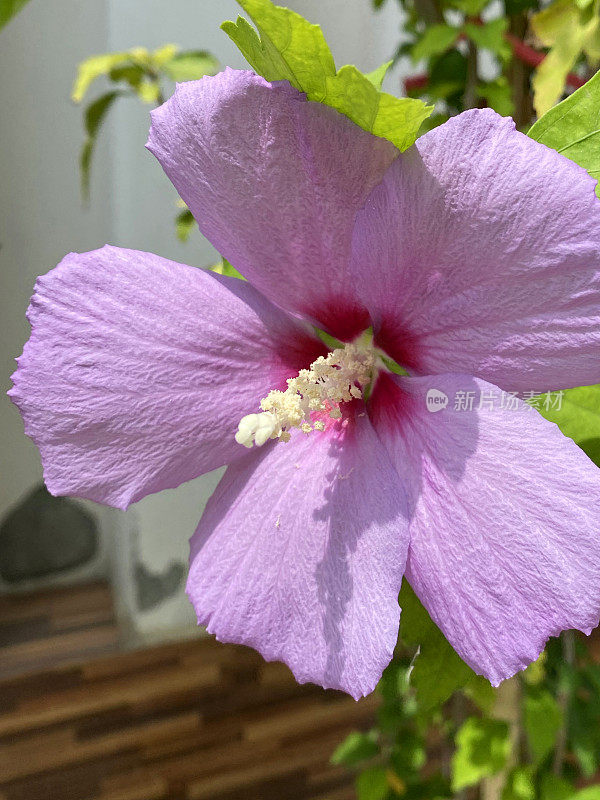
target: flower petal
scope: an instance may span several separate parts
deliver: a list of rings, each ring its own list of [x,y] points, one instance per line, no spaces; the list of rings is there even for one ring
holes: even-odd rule
[[[386,442],[394,465],[410,494],[411,521],[407,578],[438,626],[462,658],[496,685],[537,658],[549,636],[557,635],[564,629],[577,628],[587,633],[598,624],[600,605],[600,471],[572,441],[564,437],[555,425],[544,420],[534,409],[518,401],[516,409],[501,408],[501,392],[494,386],[467,376],[444,376],[393,379],[386,376],[373,394],[372,416],[376,430]],[[455,409],[458,392],[473,392],[473,411]],[[443,394],[449,399],[444,409]]]
[[[273,305],[247,283],[178,264],[150,254],[107,246],[95,252],[68,255],[57,268],[38,280],[29,311],[32,332],[21,356],[10,395],[21,411],[27,431],[40,449],[48,487],[52,493],[83,497],[123,508],[150,493],[175,486],[239,457],[241,447],[233,440],[239,418],[258,408],[259,400],[273,388],[285,388],[285,380],[325,351],[301,325]]]
[[[227,69],[219,75],[181,84],[169,101],[152,113],[152,125],[148,145],[196,218],[203,234],[243,275],[272,300],[286,308],[314,319],[337,336],[347,338],[369,326],[365,310],[357,301],[347,270],[355,214],[399,151],[388,142],[371,135],[329,107],[310,101],[286,82],[270,83],[250,72]]]
[[[281,660],[289,665],[299,682],[313,681],[327,688],[343,689],[357,698],[372,691],[392,655],[397,638],[399,618],[398,595],[404,569],[408,540],[402,510],[405,505],[392,467],[364,412],[345,428],[339,423],[324,433],[296,434],[289,443],[268,445],[262,453],[253,452],[229,468],[208,505],[193,539],[188,591],[201,622],[222,641],[241,643],[257,648],[267,660]]]
[[[600,382],[600,203],[594,193],[595,181],[578,165],[515,130],[513,122],[488,109],[465,112],[424,136],[391,166],[382,184],[375,189],[357,220],[354,241],[354,268],[360,295],[373,314],[379,343],[397,360],[421,374],[468,372],[506,389],[523,391],[567,388]]]

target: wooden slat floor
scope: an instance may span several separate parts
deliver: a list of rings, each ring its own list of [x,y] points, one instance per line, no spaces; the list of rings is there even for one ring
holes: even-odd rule
[[[328,764],[332,751],[350,730],[368,728],[373,722],[376,701],[370,697],[357,703],[341,693],[324,691],[312,685],[298,686],[284,665],[265,662],[250,649],[220,644],[209,637],[129,652],[119,651],[118,633],[107,588],[99,583],[76,589],[56,590],[26,601],[0,600],[0,742],[0,800],[273,800],[353,800],[352,779],[345,770]]]

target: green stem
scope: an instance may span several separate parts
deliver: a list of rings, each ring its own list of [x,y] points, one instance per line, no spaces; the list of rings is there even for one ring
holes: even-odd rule
[[[477,48],[473,41],[469,39],[468,43],[467,64],[467,72],[463,100],[463,106],[465,110],[476,108],[478,104],[478,100],[476,91],[478,80],[478,63]]]
[[[570,689],[568,681],[563,680],[557,696],[557,701],[562,713],[563,722],[557,736],[553,762],[553,775],[560,776],[562,772],[563,763],[566,755],[568,723],[568,716],[570,701]],[[565,631],[561,636],[562,648],[564,661],[568,666],[573,667],[575,660],[575,640],[573,631]]]

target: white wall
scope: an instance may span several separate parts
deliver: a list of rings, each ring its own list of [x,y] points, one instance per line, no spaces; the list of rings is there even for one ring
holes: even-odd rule
[[[4,395],[14,363],[28,334],[25,312],[35,277],[53,267],[68,250],[90,250],[107,242],[156,252],[164,256],[203,267],[213,262],[215,253],[197,233],[184,245],[173,235],[176,193],[145,146],[148,129],[148,109],[131,99],[114,108],[93,164],[91,207],[81,209],[76,158],[81,142],[81,112],[67,99],[77,63],[90,54],[140,45],[152,48],[171,41],[185,48],[209,48],[223,64],[245,68],[244,60],[219,27],[222,20],[234,18],[239,11],[234,0],[34,0],[0,35],[0,346],[0,515],[41,477],[37,450],[24,435],[17,411]],[[125,515],[115,512],[101,515],[109,532],[116,525],[115,559],[122,603],[133,613],[134,595],[127,578],[131,562],[131,531],[138,531],[140,554],[149,569],[160,573],[172,559],[186,560],[190,536],[218,476],[213,474],[180,488],[144,499]],[[390,1],[382,13],[372,14],[369,0],[293,0],[289,5],[323,26],[338,64],[351,62],[368,71],[393,55],[401,19],[396,3]],[[152,636],[190,624],[194,618],[182,592],[153,611],[134,614],[134,624],[141,632]],[[387,89],[394,92],[397,75],[388,80]]]

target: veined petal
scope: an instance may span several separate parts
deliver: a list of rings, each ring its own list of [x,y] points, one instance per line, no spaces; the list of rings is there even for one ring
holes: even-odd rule
[[[241,280],[218,276],[146,253],[107,246],[98,251],[70,255],[37,282],[28,315],[33,330],[13,376],[14,387],[9,393],[24,417],[25,429],[40,449],[46,482],[53,494],[80,496],[122,508],[148,494],[174,486],[238,458],[243,449],[233,440],[240,417],[257,408],[261,398],[272,388],[285,388],[285,380],[325,351],[302,326]]]
[[[354,239],[354,271],[361,296],[373,315],[379,343],[397,360],[421,374],[461,372],[476,375],[505,389],[545,391],[600,382],[600,203],[594,193],[595,182],[580,166],[515,130],[513,122],[487,109],[465,112],[420,138],[411,150],[399,155],[358,216]]]
[[[243,275],[272,300],[287,309],[312,318],[342,339],[351,337],[370,325],[364,307],[360,304],[347,273],[354,216],[398,152],[391,143],[371,135],[328,106],[312,102],[286,82],[270,83],[250,72],[227,69],[217,76],[178,85],[175,94],[153,114],[148,145],[194,215],[203,234]]]
[[[191,544],[191,566],[187,589],[201,622],[220,640],[245,644],[256,648],[268,660],[281,660],[288,664],[299,682],[309,681],[348,692],[357,698],[372,691],[391,658],[397,638],[400,611],[397,602],[408,547],[405,504],[395,473],[364,412],[351,419],[338,422],[323,433],[295,434],[289,443],[268,445],[261,453],[253,451],[227,471],[207,507]]]
[[[562,435],[557,426],[544,420],[532,407],[511,399],[514,408],[502,407],[502,393],[497,387],[467,376],[444,375],[418,378],[382,378],[372,396],[371,417],[410,496],[410,544],[406,575],[411,585],[452,646],[471,667],[496,685],[536,659],[548,638],[572,627],[588,633],[598,624],[600,600],[600,471],[573,442]]]

